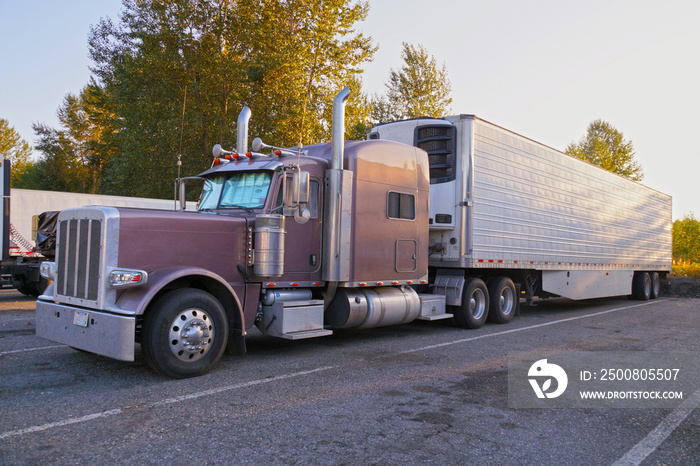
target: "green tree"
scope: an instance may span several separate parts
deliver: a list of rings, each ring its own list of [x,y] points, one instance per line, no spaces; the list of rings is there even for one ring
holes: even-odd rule
[[[31,159],[33,149],[8,122],[8,120],[0,118],[0,156],[11,162],[11,178],[10,182],[12,187],[20,187],[20,180],[33,170],[34,163]]]
[[[673,222],[673,254],[674,262],[681,263],[700,263],[700,220],[696,219],[692,213]]]
[[[373,105],[373,121],[382,122],[425,116],[430,117],[441,117],[448,113],[452,100],[450,96],[451,86],[445,65],[439,66],[434,58],[426,50],[422,45],[414,46],[408,43],[403,43],[403,49],[402,53],[403,65],[398,71],[391,69],[389,78],[389,82],[385,84],[387,91],[386,95],[375,95]]]
[[[642,168],[634,158],[635,153],[632,142],[625,139],[622,133],[608,123],[602,120],[595,120],[589,124],[586,135],[577,143],[572,143],[564,150],[569,154],[629,179],[635,181],[642,181],[644,174]]]
[[[101,89],[93,81],[77,95],[68,93],[57,113],[61,128],[55,129],[41,123],[32,125],[38,138],[36,148],[43,154],[41,159],[36,163],[33,171],[27,177],[36,189],[76,192],[95,193],[100,192],[101,183],[104,176],[104,160],[109,151],[108,143],[110,138],[106,131],[109,127],[105,124]]]
[[[89,40],[94,73],[103,96],[104,134],[111,136],[109,155],[100,159],[107,179],[103,186],[104,192],[159,197],[171,195],[178,153],[182,156],[182,176],[195,174],[211,163],[211,147],[217,142],[231,149],[235,144],[235,123],[240,110],[245,104],[252,108],[251,133],[275,145],[309,144],[328,138],[332,98],[343,86],[357,78],[360,64],[369,59],[375,50],[370,39],[353,30],[353,25],[367,15],[367,3],[347,0],[244,0],[236,2],[205,0],[175,0],[167,2],[148,0],[125,0],[120,24],[104,19],[92,29]]]

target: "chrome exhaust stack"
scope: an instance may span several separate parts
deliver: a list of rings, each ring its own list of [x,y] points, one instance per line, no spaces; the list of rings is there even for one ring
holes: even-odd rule
[[[350,93],[349,87],[345,86],[336,96],[333,103],[332,118],[332,131],[331,152],[332,156],[331,165],[331,169],[338,170],[343,170],[345,126],[345,106]]]
[[[238,118],[237,123],[237,140],[236,151],[238,154],[245,155],[248,151],[248,124],[253,112],[246,105],[241,111]]]
[[[350,250],[353,172],[343,169],[344,150],[345,106],[350,92],[347,86],[334,98],[332,120],[331,167],[326,172],[326,181],[328,189],[325,199],[325,207],[322,276],[325,281],[332,282],[348,282],[350,277]],[[325,302],[329,303],[333,293],[329,292]]]

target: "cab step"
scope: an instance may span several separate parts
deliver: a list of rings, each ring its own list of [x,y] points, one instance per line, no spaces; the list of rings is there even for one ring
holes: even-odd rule
[[[453,314],[446,312],[446,307],[445,303],[446,299],[445,295],[435,294],[418,294],[421,301],[421,311],[417,319],[418,320],[432,321],[444,319],[452,318]]]
[[[319,329],[317,330],[311,330],[280,334],[278,337],[281,338],[291,340],[299,340],[303,339],[319,337],[328,336],[333,334],[333,330],[323,329]]]

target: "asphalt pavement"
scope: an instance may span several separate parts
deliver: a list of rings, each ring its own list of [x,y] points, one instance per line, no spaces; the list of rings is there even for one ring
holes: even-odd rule
[[[159,464],[542,464],[700,464],[700,386],[672,407],[594,408],[520,409],[508,407],[508,357],[525,354],[546,358],[575,351],[680,353],[700,356],[700,300],[676,298],[640,302],[619,298],[576,302],[560,299],[541,301],[507,325],[488,324],[480,330],[461,330],[442,320],[367,330],[342,330],[329,337],[297,341],[278,340],[250,331],[246,357],[225,356],[215,370],[196,379],[172,380],[152,372],[141,358],[131,364],[81,352],[35,337],[35,303],[12,290],[0,291],[0,464],[103,464],[126,463]]]

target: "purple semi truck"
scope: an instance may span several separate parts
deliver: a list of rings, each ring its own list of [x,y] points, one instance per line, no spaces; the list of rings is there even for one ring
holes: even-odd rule
[[[332,142],[293,150],[267,146],[256,138],[249,153],[247,129],[251,111],[245,107],[238,119],[237,152],[228,152],[215,145],[213,167],[196,177],[204,182],[197,212],[153,210],[111,207],[88,207],[63,210],[58,219],[56,261],[43,263],[42,274],[53,282],[37,302],[37,335],[75,348],[121,360],[133,361],[137,343],[151,367],[175,379],[206,374],[225,354],[244,354],[246,332],[255,325],[264,335],[292,339],[326,336],[341,328],[365,328],[450,318],[461,328],[479,328],[488,320],[506,324],[516,314],[521,296],[567,296],[573,299],[630,294],[642,300],[658,297],[658,282],[670,269],[670,197],[615,176],[609,181],[632,190],[644,212],[640,225],[630,230],[613,218],[577,216],[563,240],[543,231],[528,245],[520,245],[528,237],[521,235],[510,244],[499,223],[482,224],[482,216],[492,215],[497,203],[484,201],[489,211],[479,211],[479,195],[487,193],[478,177],[480,153],[477,145],[466,146],[464,132],[489,123],[474,118],[413,120],[378,126],[366,141],[344,141],[344,107],[350,91],[346,87],[334,100]],[[601,223],[593,233],[613,242],[602,249],[575,235],[588,234],[587,221]],[[561,208],[562,199],[538,206],[566,219],[575,217]],[[608,173],[586,164],[584,177],[608,180]],[[628,235],[645,230],[638,242],[617,239],[619,227]],[[525,140],[540,150],[543,146],[494,126],[508,137]],[[399,142],[408,134],[423,134],[423,139]],[[192,179],[180,179],[180,202],[184,202],[184,184]],[[528,227],[527,220],[513,218],[511,224]],[[543,241],[547,237],[558,246],[550,251]],[[504,212],[513,207],[504,192]],[[544,229],[542,214],[532,228]],[[495,243],[483,239],[490,235],[502,238]],[[546,147],[559,158],[574,159]],[[576,249],[585,241],[587,253]]]

